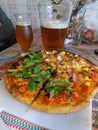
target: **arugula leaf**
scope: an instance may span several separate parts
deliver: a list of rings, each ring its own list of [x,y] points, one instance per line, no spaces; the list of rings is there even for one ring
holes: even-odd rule
[[[40,59],[44,56],[42,54],[38,54],[34,52],[33,52],[29,55],[30,59]]]
[[[52,98],[57,94],[60,92],[63,92],[64,90],[64,88],[58,87],[51,87],[47,89],[46,90],[46,94],[44,95],[48,95],[49,93],[49,97]]]
[[[33,67],[33,70],[35,74],[39,74],[42,70],[42,66],[41,65],[37,65],[34,69]]]
[[[54,81],[50,81],[50,82],[46,84],[45,88],[46,92],[46,95],[50,94],[49,95],[49,97],[52,98],[57,94],[60,92],[63,92],[64,90],[67,91],[67,97],[69,97],[71,93],[71,88],[69,84],[65,81],[61,80],[56,80]]]
[[[49,68],[47,69],[52,73],[50,74],[55,74],[55,68],[51,65],[49,64],[51,63],[46,62],[46,64],[47,64]]]
[[[25,67],[26,67],[34,66],[41,62],[41,59],[26,59],[24,62]]]
[[[62,86],[62,85],[67,88],[68,86],[69,88],[69,85],[66,81],[62,80],[55,80],[50,82],[49,82],[46,87],[49,88],[47,87],[56,86],[57,85]]]
[[[40,75],[36,75],[29,78],[28,90],[33,91],[38,87],[39,87],[38,83],[40,83],[40,87],[42,87],[43,81],[41,76]]]
[[[28,67],[36,65],[42,61],[42,54],[37,54],[34,52],[31,54],[30,54],[28,58],[24,60],[24,63],[25,67]]]
[[[29,91],[33,91],[36,90],[37,86],[38,85],[34,82],[30,82],[29,80],[28,89]]]
[[[31,75],[32,71],[32,68],[24,68],[22,74],[24,79],[25,78],[29,78],[33,75]]]
[[[51,75],[51,72],[48,70],[46,70],[44,76],[46,79],[49,79]]]
[[[41,84],[43,83],[43,80],[41,75],[39,73],[38,75],[32,76],[30,79],[31,81],[38,82]]]
[[[51,75],[55,74],[55,70],[54,67],[49,67],[45,72],[44,76],[47,80],[48,79],[52,76]]]
[[[22,78],[23,77],[22,73],[14,72],[12,72],[8,75],[13,76],[14,76],[18,78]]]

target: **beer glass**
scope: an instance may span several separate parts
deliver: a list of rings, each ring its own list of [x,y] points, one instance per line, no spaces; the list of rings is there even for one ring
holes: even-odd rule
[[[38,9],[40,21],[41,32],[43,45],[45,49],[50,50],[59,50],[63,48],[65,40],[67,34],[67,30],[69,25],[70,18],[72,11],[72,3],[68,0],[64,3],[61,1],[63,0],[61,0],[57,3],[49,0],[41,0],[38,4]]]
[[[16,39],[18,43],[19,43],[22,50],[21,55],[22,56],[26,55],[30,53],[33,40],[33,31],[31,25],[30,17],[29,14],[15,14],[16,22]]]

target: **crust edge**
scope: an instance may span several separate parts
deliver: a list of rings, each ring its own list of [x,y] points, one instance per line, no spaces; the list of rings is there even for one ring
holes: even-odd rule
[[[66,105],[68,106],[65,105],[57,107],[58,106],[51,106],[42,104],[38,104],[36,101],[32,103],[32,108],[38,111],[44,112],[47,113],[60,114],[64,114],[65,112],[65,114],[78,111],[83,109],[89,106],[90,105],[90,101],[83,102],[80,104],[72,106],[73,105]]]

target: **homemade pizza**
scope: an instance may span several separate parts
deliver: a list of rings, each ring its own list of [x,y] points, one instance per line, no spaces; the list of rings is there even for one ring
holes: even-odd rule
[[[11,65],[9,69],[4,74],[4,80],[6,87],[10,94],[18,100],[25,103],[30,105],[33,109],[44,112],[49,113],[58,113],[56,114],[64,113],[68,113],[80,110],[88,106],[91,98],[98,92],[98,67],[84,58],[78,55],[64,50],[60,51],[54,51],[56,50],[51,51],[41,50],[43,51],[33,52],[29,55],[24,57],[21,57],[18,61]]]

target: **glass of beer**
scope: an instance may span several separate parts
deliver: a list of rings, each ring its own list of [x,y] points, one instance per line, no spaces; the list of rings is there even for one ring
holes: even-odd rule
[[[67,33],[67,30],[69,26],[69,23],[72,11],[72,3],[68,0],[64,3],[60,0],[59,3],[53,2],[54,1],[45,0],[41,0],[38,4],[38,9],[40,21],[41,33],[42,37],[43,47],[48,50],[59,50],[63,48]]]
[[[31,22],[29,14],[15,14],[16,22],[16,39],[20,46],[22,51],[21,53],[21,57],[22,56],[26,55],[30,53],[33,40],[33,32],[31,24]]]

